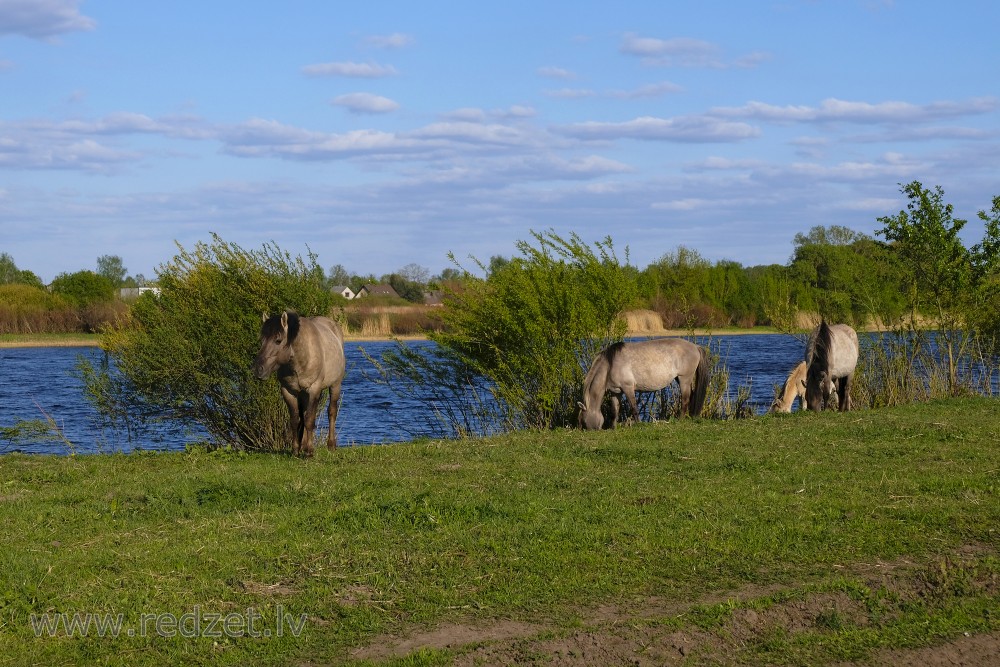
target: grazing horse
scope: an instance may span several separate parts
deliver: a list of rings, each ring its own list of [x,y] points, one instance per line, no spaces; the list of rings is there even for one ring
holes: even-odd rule
[[[601,406],[606,391],[612,391],[612,429],[617,422],[621,393],[626,396],[633,416],[639,415],[635,391],[655,391],[663,389],[677,379],[680,387],[682,415],[685,411],[692,416],[699,415],[704,404],[709,378],[708,365],[705,350],[686,340],[675,338],[659,338],[638,342],[621,342],[610,345],[597,355],[584,381],[583,402],[578,402],[580,427],[584,429],[601,429],[604,423]]]
[[[835,390],[839,399],[839,411],[848,411],[851,407],[851,384],[859,356],[859,343],[857,334],[854,329],[845,324],[828,325],[824,319],[811,335],[806,349],[805,360],[807,365],[806,376],[806,404],[809,410],[821,411]]]
[[[795,400],[799,399],[800,409],[805,405],[806,376],[807,364],[803,361],[798,363],[788,376],[781,391],[776,397],[771,407],[771,412],[790,413]]]
[[[254,364],[254,374],[260,380],[266,379],[270,374],[276,372],[281,388],[281,393],[289,412],[289,423],[286,433],[293,455],[313,456],[313,441],[318,409],[322,392],[329,387],[329,430],[327,438],[327,449],[334,449],[337,445],[335,426],[346,368],[343,346],[343,335],[339,325],[324,317],[301,317],[293,312],[285,311],[279,316],[269,317],[264,313],[260,336],[260,348]]]
[[[799,409],[805,409],[807,365],[805,361],[800,361],[788,376],[781,390],[777,395],[771,407],[771,412],[782,413],[791,413],[795,399],[799,400]]]

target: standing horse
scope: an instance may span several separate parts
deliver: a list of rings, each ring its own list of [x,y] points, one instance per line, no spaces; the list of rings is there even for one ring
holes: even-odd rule
[[[704,404],[709,377],[708,366],[705,350],[686,340],[675,338],[658,338],[639,342],[615,343],[601,351],[595,359],[584,381],[583,401],[579,403],[579,423],[582,429],[601,429],[604,423],[601,406],[606,391],[612,391],[612,428],[616,424],[620,405],[619,395],[625,394],[633,416],[639,415],[635,391],[656,391],[665,388],[676,379],[680,385],[682,414],[686,412],[693,416],[699,415]]]
[[[805,361],[807,365],[806,376],[806,404],[809,410],[821,411],[834,392],[838,395],[839,411],[848,411],[851,407],[851,383],[859,356],[859,343],[857,334],[854,329],[845,324],[828,325],[824,319],[811,335],[806,350]]]
[[[313,442],[318,408],[322,392],[329,387],[329,430],[327,438],[327,449],[333,449],[337,446],[335,426],[346,368],[342,331],[336,323],[325,317],[301,317],[293,312],[285,311],[279,316],[269,317],[264,313],[260,336],[260,348],[254,364],[254,374],[260,380],[266,379],[270,374],[276,372],[281,388],[281,393],[289,412],[289,422],[286,435],[290,442],[293,455],[313,456]]]

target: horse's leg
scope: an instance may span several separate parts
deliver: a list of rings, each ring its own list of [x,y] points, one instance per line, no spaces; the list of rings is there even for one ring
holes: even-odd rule
[[[312,457],[314,454],[314,447],[313,443],[314,439],[319,402],[322,395],[322,390],[314,394],[310,392],[306,396],[302,427],[302,452],[305,457]]]
[[[286,440],[291,448],[292,455],[297,456],[299,452],[300,438],[300,422],[299,401],[297,397],[282,386],[281,392],[289,414],[289,418],[286,429]]]
[[[620,404],[621,402],[618,395],[612,392],[609,397],[610,399],[611,410],[610,421],[610,428],[616,428],[620,412]]]
[[[639,422],[639,413],[637,401],[635,393],[635,389],[634,385],[623,387],[623,389],[630,408],[630,418],[632,422]]]
[[[839,410],[843,412],[849,411],[851,408],[851,384],[853,374],[849,374],[839,379],[838,384]]]
[[[677,380],[679,385],[681,397],[681,405],[680,416],[682,417],[686,415],[690,412],[690,402],[692,391],[692,382],[689,380],[685,380],[678,376]]]
[[[341,382],[338,381],[330,387],[329,403],[328,407],[329,429],[327,440],[327,446],[330,451],[337,447],[336,427],[336,422],[339,410],[341,395]]]

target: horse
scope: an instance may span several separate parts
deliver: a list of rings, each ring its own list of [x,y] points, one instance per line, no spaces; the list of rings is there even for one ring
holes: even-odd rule
[[[805,361],[798,363],[788,376],[781,391],[776,397],[771,407],[771,412],[790,413],[795,400],[799,399],[800,409],[805,403],[806,375],[807,365]]]
[[[834,392],[839,396],[838,407],[841,412],[851,410],[851,384],[859,356],[859,343],[857,334],[854,329],[845,324],[828,325],[824,318],[810,336],[805,355],[806,371],[806,407],[814,411],[821,411]]]
[[[338,324],[325,317],[302,317],[292,311],[285,311],[280,315],[263,315],[260,333],[260,347],[253,368],[256,379],[263,380],[276,372],[280,385],[281,393],[289,412],[289,420],[286,433],[293,455],[311,457],[314,452],[313,442],[318,408],[323,390],[329,389],[329,431],[327,437],[327,447],[331,450],[337,447],[335,426],[339,408],[342,384],[346,371],[342,331]]]
[[[681,393],[681,412],[696,416],[700,414],[704,404],[709,378],[706,350],[686,340],[675,338],[659,338],[638,342],[618,342],[607,347],[596,356],[584,380],[583,401],[579,402],[579,424],[582,429],[601,429],[604,423],[601,406],[605,392],[612,391],[612,429],[617,422],[621,393],[627,398],[633,416],[639,415],[635,391],[659,391],[677,379]]]
[[[805,409],[807,363],[801,360],[789,374],[783,386],[771,406],[771,411],[778,413],[791,413],[794,402],[798,398],[800,409]],[[836,394],[835,388],[832,393]]]

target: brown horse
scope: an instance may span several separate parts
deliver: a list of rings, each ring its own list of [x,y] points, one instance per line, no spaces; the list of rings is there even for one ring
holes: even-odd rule
[[[612,391],[612,429],[617,421],[620,404],[619,395],[625,394],[633,416],[639,415],[635,391],[657,391],[666,387],[676,379],[680,387],[682,414],[686,412],[693,416],[700,414],[704,404],[709,378],[708,365],[705,350],[690,342],[679,338],[659,338],[638,342],[621,342],[610,345],[597,355],[584,381],[584,401],[578,402],[580,427],[584,429],[601,429],[604,423],[601,406],[606,391]]]
[[[851,407],[851,384],[859,356],[859,342],[857,334],[854,329],[845,324],[828,325],[824,319],[811,335],[806,349],[805,361],[807,365],[806,376],[806,404],[809,410],[822,411],[826,403],[830,401],[834,392],[838,395],[839,411],[848,411]]]
[[[329,430],[327,438],[327,449],[335,449],[337,444],[335,427],[341,395],[341,387],[346,371],[342,331],[336,323],[325,317],[301,317],[293,312],[285,311],[279,316],[269,317],[264,313],[260,336],[260,348],[254,364],[254,374],[261,381],[276,371],[281,388],[281,393],[289,412],[289,422],[286,435],[290,443],[293,455],[313,456],[314,451],[313,442],[318,408],[322,392],[329,387]]]

